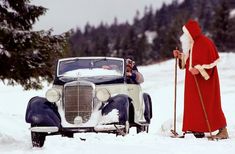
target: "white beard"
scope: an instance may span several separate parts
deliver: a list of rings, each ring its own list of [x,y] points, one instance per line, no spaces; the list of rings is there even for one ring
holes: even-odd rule
[[[182,47],[182,49],[184,53],[188,53],[191,48],[191,43],[192,45],[191,40],[187,34],[186,33],[182,33],[184,34],[180,36],[180,40]]]

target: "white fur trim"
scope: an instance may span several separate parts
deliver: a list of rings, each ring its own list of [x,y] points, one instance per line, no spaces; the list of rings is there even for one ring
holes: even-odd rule
[[[205,80],[208,80],[210,77],[206,71],[205,69],[210,69],[216,66],[220,60],[221,59],[218,59],[213,62],[214,63],[208,64],[198,65],[194,66],[195,68],[199,70],[200,74],[204,77]]]
[[[205,68],[204,70],[201,65],[196,65],[195,68],[199,70],[200,74],[203,76],[205,80],[208,80],[210,77],[206,71],[205,72]]]
[[[189,67],[189,71],[192,67],[192,59],[193,47],[193,43],[192,43],[189,56],[190,56]]]

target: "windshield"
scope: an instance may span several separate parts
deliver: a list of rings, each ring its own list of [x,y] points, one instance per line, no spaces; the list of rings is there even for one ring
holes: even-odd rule
[[[122,59],[114,58],[94,58],[87,59],[81,58],[73,59],[75,58],[72,59],[67,59],[59,61],[59,64],[57,70],[57,74],[58,76],[75,77],[83,77],[102,76],[123,76],[124,72],[124,63]]]

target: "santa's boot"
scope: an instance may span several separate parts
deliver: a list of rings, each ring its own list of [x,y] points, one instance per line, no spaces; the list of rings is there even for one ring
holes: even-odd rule
[[[224,139],[228,139],[229,138],[226,126],[225,128],[219,129],[219,132],[217,134],[212,136],[213,138],[214,139],[219,140]]]
[[[205,134],[202,132],[192,132],[195,137],[197,138],[201,138],[205,137]]]

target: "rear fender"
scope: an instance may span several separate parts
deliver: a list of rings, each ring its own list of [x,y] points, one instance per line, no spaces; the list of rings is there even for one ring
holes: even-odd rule
[[[145,106],[144,116],[147,122],[150,123],[150,121],[152,117],[152,103],[150,95],[146,93],[143,94],[143,95]]]

